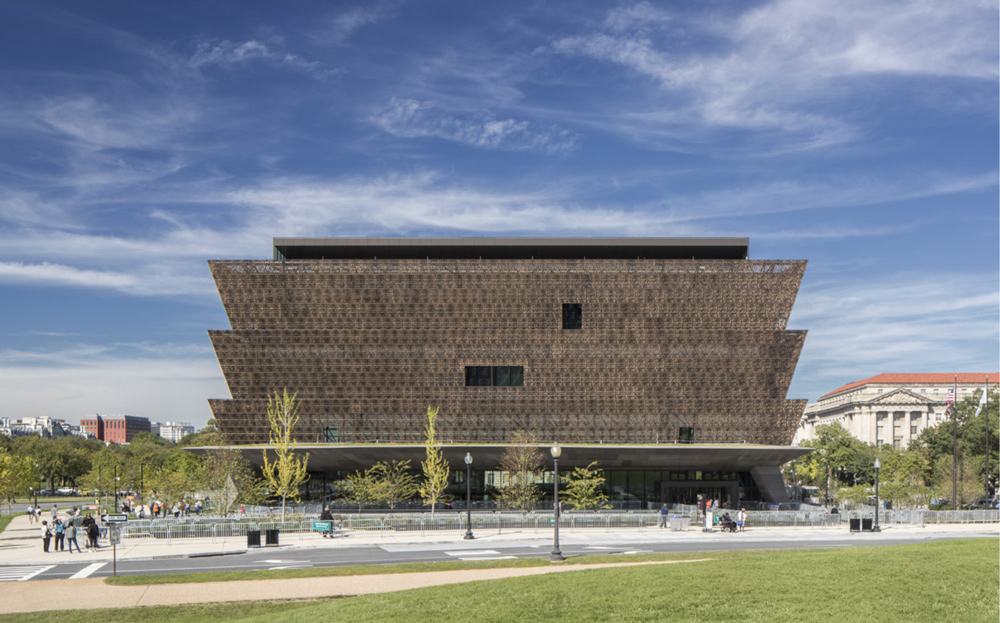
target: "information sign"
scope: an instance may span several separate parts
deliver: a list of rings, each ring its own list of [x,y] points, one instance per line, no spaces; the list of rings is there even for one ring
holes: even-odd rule
[[[109,514],[105,516],[105,521],[111,523],[122,523],[128,521],[128,514]]]

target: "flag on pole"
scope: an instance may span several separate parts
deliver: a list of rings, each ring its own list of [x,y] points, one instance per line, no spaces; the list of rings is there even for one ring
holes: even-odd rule
[[[975,413],[975,417],[978,417],[984,406],[987,402],[988,383],[986,386],[984,386],[983,392],[976,411]]]
[[[956,393],[957,393],[957,379],[946,399],[946,415],[951,415]]]

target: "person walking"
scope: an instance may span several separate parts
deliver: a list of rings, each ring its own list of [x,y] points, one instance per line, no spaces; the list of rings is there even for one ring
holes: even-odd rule
[[[667,521],[669,510],[666,504],[667,503],[663,503],[659,511],[659,521],[658,526],[661,528],[667,528]]]
[[[739,532],[744,532],[744,530],[746,519],[746,513],[745,508],[741,508],[737,515],[737,524]]]
[[[58,508],[56,504],[53,504],[51,511],[51,518],[53,522],[58,518]]]
[[[60,519],[56,519],[53,526],[54,534],[54,551],[64,551],[64,539],[65,535],[64,531],[65,527],[63,523]]]
[[[49,528],[47,521],[42,521],[41,531],[41,535],[43,540],[43,551],[47,553],[49,549],[52,536],[52,533]]]
[[[64,530],[67,546],[70,554],[72,554],[73,546],[76,546],[78,553],[83,553],[77,541],[77,528],[74,521],[70,520],[67,524]]]
[[[30,525],[36,522],[35,508],[33,504],[29,502],[27,509],[27,514]]]

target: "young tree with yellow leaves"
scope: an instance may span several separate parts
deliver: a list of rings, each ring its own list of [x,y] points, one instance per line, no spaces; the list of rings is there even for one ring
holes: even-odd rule
[[[264,468],[263,473],[266,480],[275,495],[280,496],[282,501],[282,510],[281,521],[285,520],[286,499],[291,498],[296,501],[300,500],[300,486],[308,480],[307,466],[308,452],[300,458],[295,453],[296,442],[292,435],[295,426],[299,420],[297,394],[289,394],[286,387],[281,393],[275,391],[274,395],[268,398],[267,412],[270,429],[270,445],[275,457],[274,461],[269,460],[267,448],[263,453]]]
[[[428,422],[425,429],[425,436],[426,460],[421,463],[424,478],[423,482],[419,485],[418,490],[424,504],[430,505],[433,520],[436,504],[445,499],[445,491],[450,473],[449,464],[442,454],[441,445],[436,436],[436,422],[440,407],[428,407],[427,412]]]

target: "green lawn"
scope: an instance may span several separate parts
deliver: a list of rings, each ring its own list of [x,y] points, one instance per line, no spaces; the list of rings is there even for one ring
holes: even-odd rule
[[[5,529],[14,519],[15,515],[0,515],[0,533],[2,533]]]
[[[253,623],[286,623],[400,621],[411,623],[454,621],[603,623],[607,622],[778,623],[900,622],[913,623],[951,621],[994,623],[999,619],[998,589],[1000,578],[1000,540],[972,539],[892,547],[760,551],[725,557],[712,552],[699,555],[715,560],[681,565],[656,565],[603,569],[456,585],[336,600],[238,605],[213,604],[208,606],[4,615],[4,623],[45,622],[116,623],[175,620],[191,623],[238,620]]]

